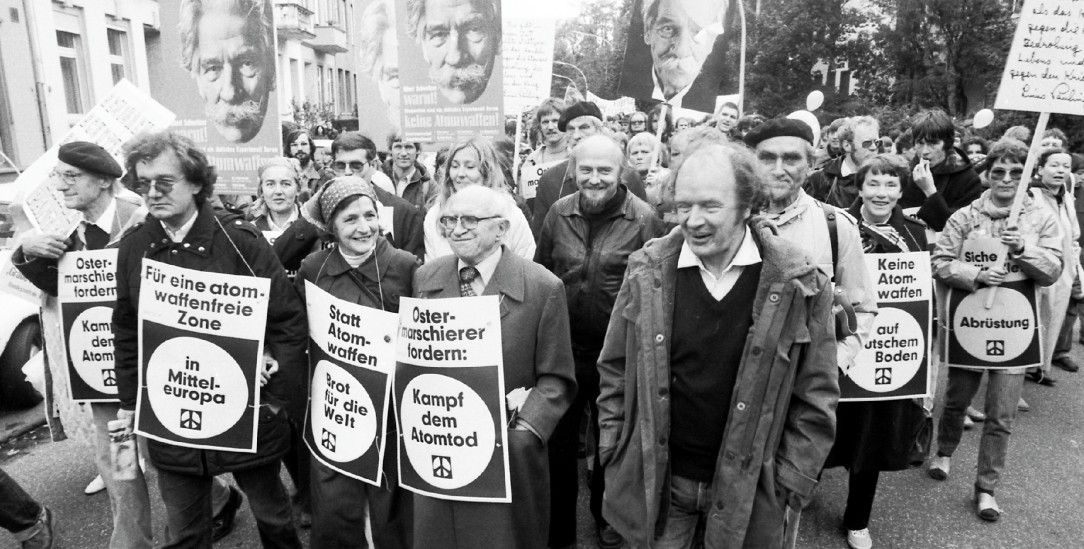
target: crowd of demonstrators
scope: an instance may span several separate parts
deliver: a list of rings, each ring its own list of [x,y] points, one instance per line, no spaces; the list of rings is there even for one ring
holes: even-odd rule
[[[1025,174],[1027,128],[1013,128],[993,144],[971,135],[940,110],[923,111],[887,134],[874,116],[842,117],[826,125],[819,140],[803,121],[744,113],[732,102],[697,120],[664,106],[606,118],[594,103],[547,99],[531,119],[539,140],[516,167],[514,140],[468,138],[435,150],[435,165],[423,158],[423,145],[388,135],[385,152],[360,131],[337,134],[323,158],[306,128],[283,133],[283,157],[267,161],[254,172],[256,194],[243,216],[214,201],[215,171],[195,143],[169,132],[139,135],[126,146],[124,169],[95,144],[73,143],[61,147],[57,172],[66,205],[85,217],[72,235],[23,234],[12,263],[47,294],[45,314],[57,315],[57,260],[69,251],[118,247],[118,300],[113,315],[120,404],[94,403],[83,420],[95,431],[96,460],[114,512],[112,547],[152,547],[149,489],[142,472],[129,482],[111,477],[107,422],[133,419],[137,385],[137,322],[141,257],[209,272],[257,276],[271,280],[256,453],[193,449],[159,441],[140,442],[166,505],[166,547],[206,547],[228,533],[245,493],[264,547],[299,547],[298,528],[311,528],[312,547],[353,547],[368,537],[379,548],[440,547],[574,548],[579,456],[586,456],[590,508],[599,547],[794,547],[799,518],[826,467],[847,468],[846,542],[855,549],[873,547],[870,521],[880,473],[922,466],[933,479],[946,479],[964,428],[983,421],[975,486],[975,512],[986,521],[1001,518],[994,496],[1016,414],[1028,407],[1020,396],[1025,379],[1053,386],[1052,367],[1078,371],[1069,355],[1081,292],[1077,187],[1084,156],[1068,154],[1066,135],[1053,127],[1044,134],[1035,174]],[[376,487],[348,477],[311,458],[302,438],[308,389],[306,282],[349,302],[395,314],[403,296],[430,299],[500,295],[504,384],[533,389],[507,434],[512,503],[450,501],[409,492],[399,485],[396,449],[384,453],[384,475]],[[950,365],[933,457],[915,451],[916,437],[936,416],[931,398],[839,403],[839,376],[850,376],[878,313],[865,255],[931,250],[941,338],[945,338],[946,288],[969,292],[1004,282],[1004,269],[980,270],[961,259],[966,241],[999,237],[1015,266],[1038,285],[1044,356],[1041,368],[989,370],[983,411],[971,407],[984,371]],[[1,508],[2,526],[25,537],[50,535],[53,516],[23,493]],[[525,168],[546,165],[533,199],[524,200],[516,183]],[[1019,222],[1010,228],[1006,221],[1019,184],[1028,188]],[[284,463],[296,491],[293,502],[278,477]],[[398,424],[389,420],[387,439],[396,440]],[[935,374],[946,357],[928,357]],[[240,492],[220,478],[231,472]]]

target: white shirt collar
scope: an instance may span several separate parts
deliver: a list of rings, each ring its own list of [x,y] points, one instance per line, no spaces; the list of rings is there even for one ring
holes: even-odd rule
[[[684,96],[688,93],[691,88],[691,83],[677,92],[674,96],[668,99],[665,96],[663,92],[657,76],[652,68],[652,77],[654,86],[652,98],[666,103],[675,108],[681,108]]]
[[[280,226],[275,221],[270,211],[267,212],[267,219],[270,230],[275,231],[284,231],[292,225],[298,218],[299,208],[295,206],[292,211],[290,216],[284,224]]]
[[[175,232],[170,229],[166,224],[162,223],[162,226],[164,230],[174,243],[179,243],[183,241],[193,226],[199,214],[198,209],[195,214]]]
[[[487,286],[495,271],[501,259],[503,246],[498,245],[494,252],[480,262],[475,267],[479,273],[479,278],[484,289]],[[460,259],[458,263],[457,269],[461,269],[469,265]]]
[[[724,269],[723,274],[730,270],[736,266],[746,266],[760,263],[762,259],[756,244],[748,227],[745,227],[744,235],[741,243],[737,251],[730,264]],[[679,255],[677,269],[692,267],[696,267],[703,271],[709,272],[699,257],[695,255],[686,241],[682,245]]]
[[[97,219],[92,221],[84,217],[84,223],[95,225],[102,229],[107,234],[111,234],[113,222],[116,215],[117,208],[116,205],[116,198],[111,198],[107,207]]]

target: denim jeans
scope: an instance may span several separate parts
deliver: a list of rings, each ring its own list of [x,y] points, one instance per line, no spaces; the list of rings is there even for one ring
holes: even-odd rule
[[[212,484],[216,479],[210,476],[185,475],[159,469],[158,483],[166,509],[168,527],[171,538],[164,548],[210,548],[212,541]],[[248,469],[233,472],[234,479],[247,497],[264,548],[301,549],[301,544],[294,526],[289,499],[279,478],[280,462],[271,463]]]
[[[1077,321],[1080,302],[1074,299],[1071,299],[1057,341],[1054,352],[1053,358],[1056,359],[1070,355],[1073,343],[1073,334]]]
[[[0,468],[0,527],[14,534],[26,531],[36,525],[43,507],[25,492],[21,486],[5,472]]]
[[[997,370],[989,370],[984,410],[986,417],[980,443],[975,485],[978,490],[993,493],[997,486],[1001,471],[1004,467],[1012,425],[1016,415],[1018,402],[1021,395],[1024,378],[1023,374],[1012,374]],[[965,410],[977,392],[984,372],[959,368],[949,368],[945,402],[938,430],[938,455],[951,456],[955,451],[962,436]]]
[[[712,484],[697,481],[678,476],[671,475],[670,507],[662,535],[655,540],[655,549],[690,549],[704,547],[704,528],[713,500]]]
[[[112,471],[108,422],[116,419],[119,404],[111,403],[93,403],[91,406],[95,429],[96,465],[107,489],[113,521],[113,529],[110,541],[110,547],[120,547],[136,549],[153,547],[150,500],[145,477],[141,469],[136,466],[136,478],[131,480],[113,480]],[[142,454],[145,446],[139,444],[138,451]]]

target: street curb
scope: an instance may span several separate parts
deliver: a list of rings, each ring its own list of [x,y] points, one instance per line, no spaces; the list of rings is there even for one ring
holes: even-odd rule
[[[18,426],[0,435],[0,444],[3,444],[12,439],[20,436],[36,429],[46,424],[46,418],[42,418],[39,420],[35,420]]]

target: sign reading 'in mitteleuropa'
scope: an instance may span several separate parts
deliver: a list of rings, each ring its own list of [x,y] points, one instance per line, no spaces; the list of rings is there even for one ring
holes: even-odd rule
[[[931,305],[932,285],[929,252],[910,252],[893,254],[866,254],[867,269],[874,278],[879,311],[866,344],[856,357],[852,368],[840,375],[840,401],[861,401],[892,400],[929,396],[929,361],[931,345]]]
[[[258,373],[263,366],[263,350],[270,282],[267,278],[203,272],[143,259],[139,303],[139,353],[140,369],[136,432],[159,441],[195,448],[255,452],[260,390]]]
[[[511,495],[506,434],[507,414],[504,397],[503,360],[498,298],[494,296],[427,300],[403,298],[401,302],[394,393],[400,428],[399,472],[401,485],[414,492],[441,499],[468,501],[511,502]]]

